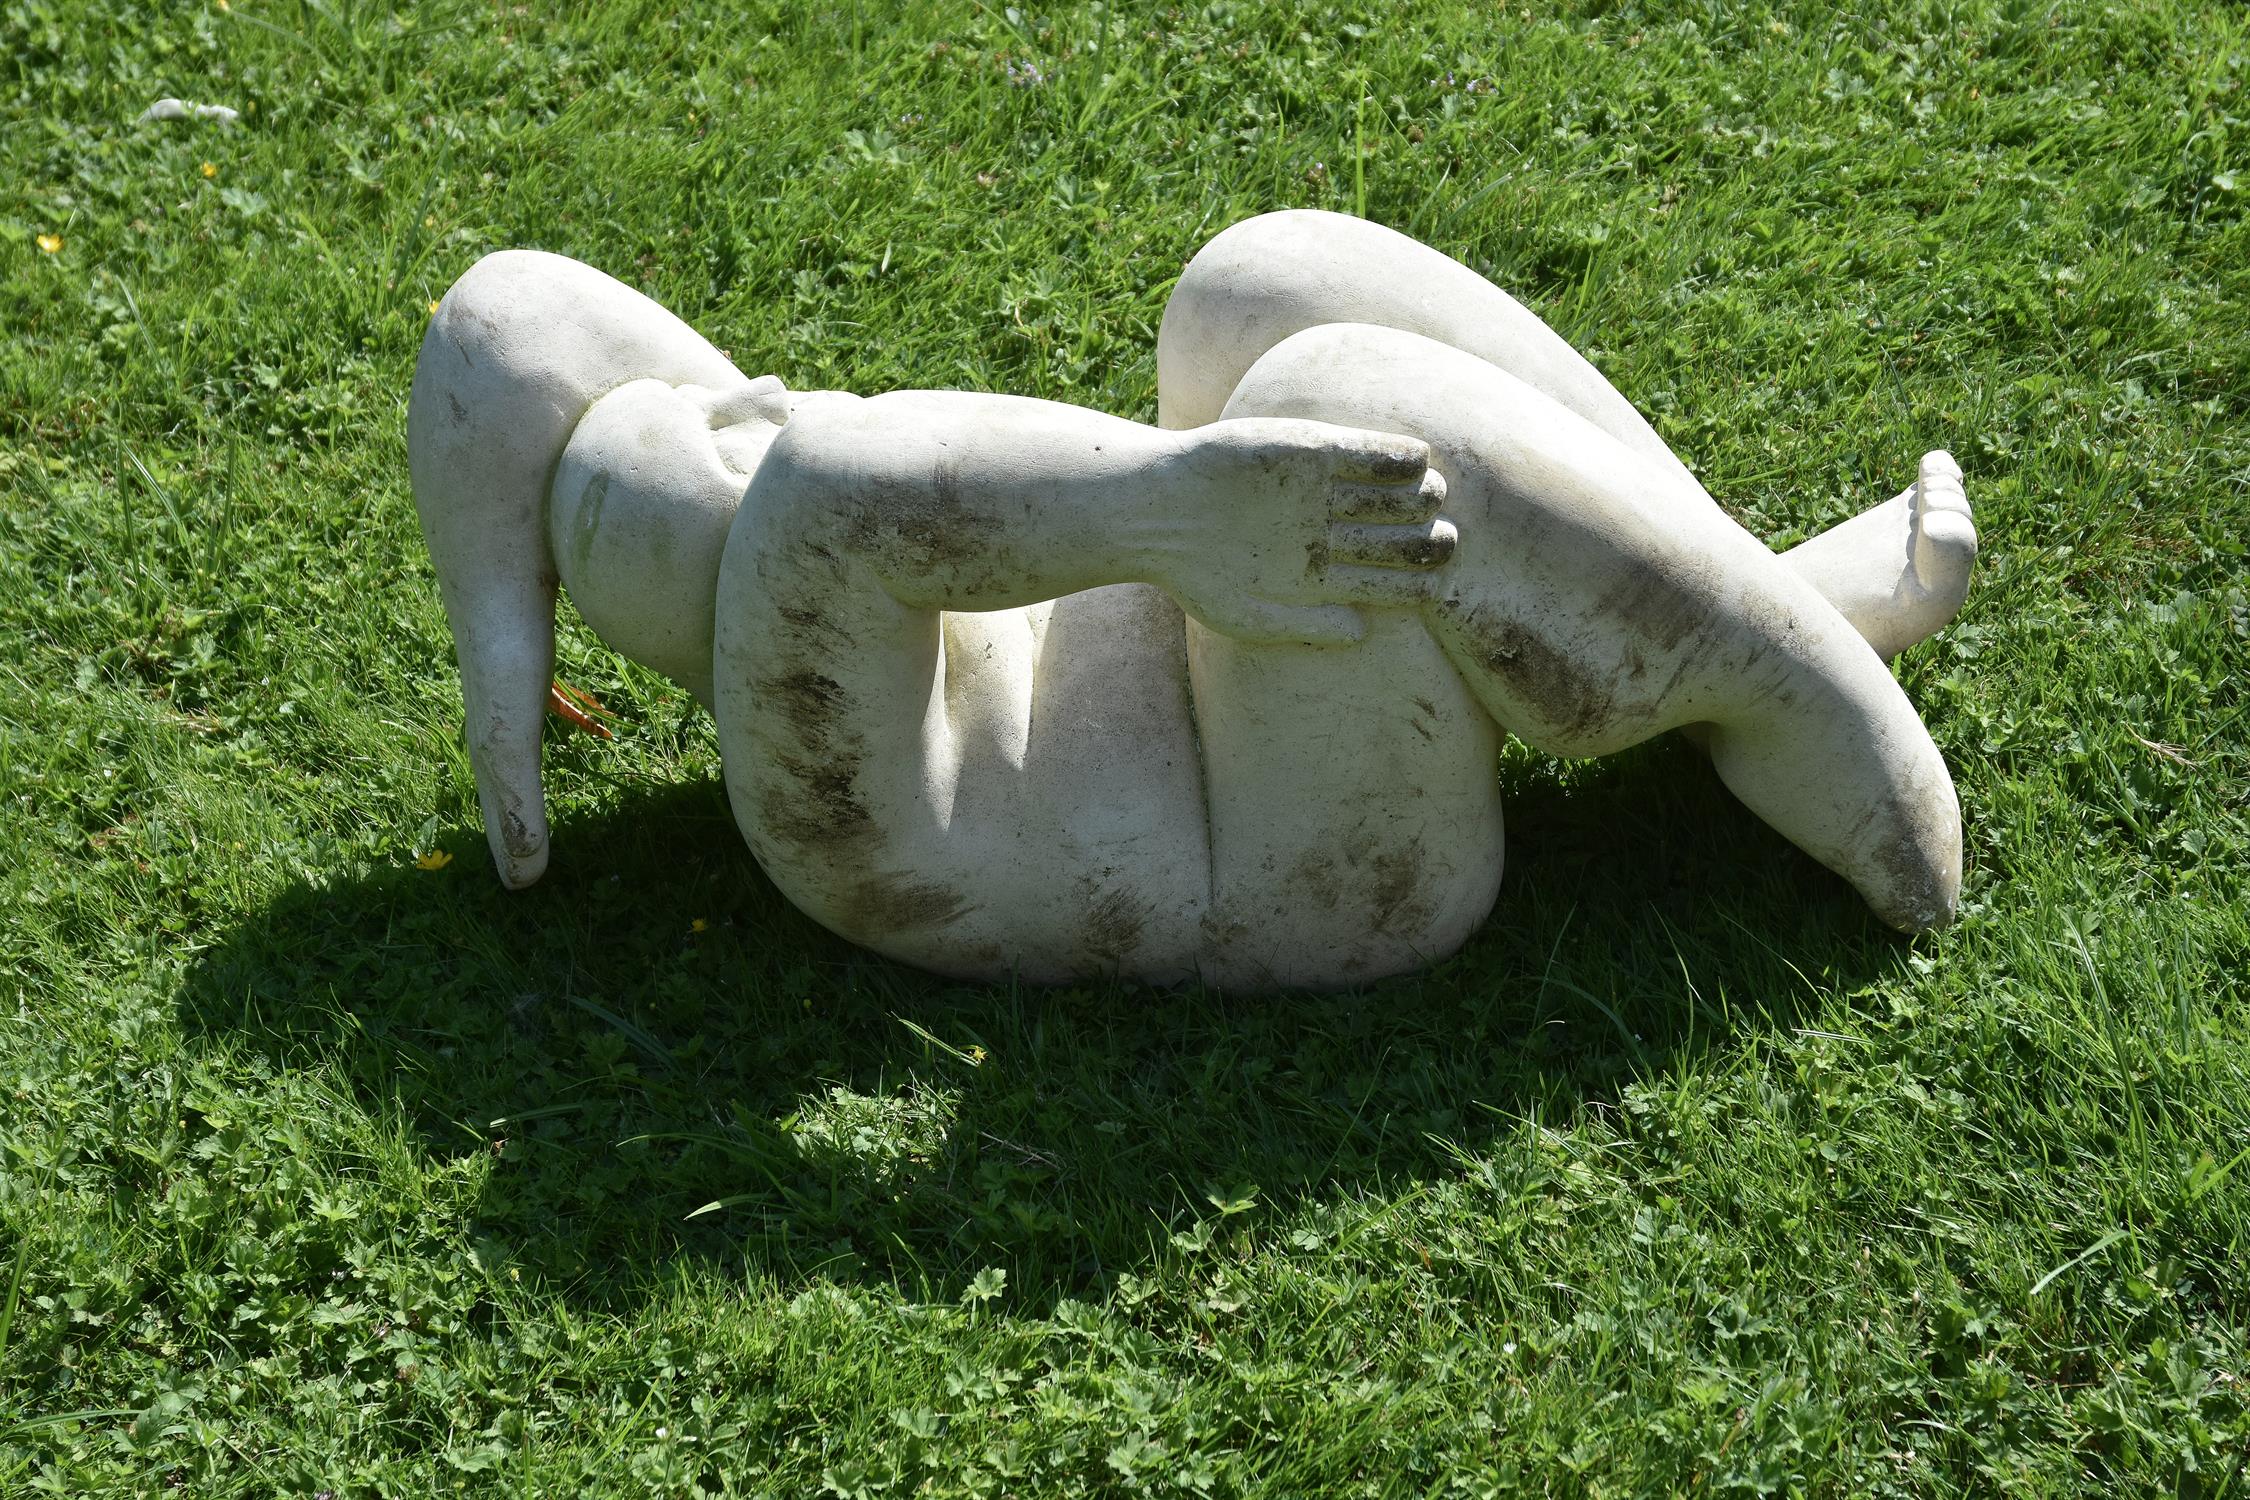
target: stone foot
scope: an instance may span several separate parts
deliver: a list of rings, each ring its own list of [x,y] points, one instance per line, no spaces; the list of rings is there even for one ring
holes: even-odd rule
[[[1944,628],[1962,608],[1979,543],[1960,468],[1948,453],[1935,449],[1922,457],[1917,482],[1905,492],[1836,526],[1785,554],[1783,560],[1817,587],[1879,654],[1888,659]]]
[[[1917,596],[1923,637],[1950,623],[1965,601],[1969,579],[1979,544],[1960,468],[1949,453],[1935,449],[1922,457],[1917,483],[1910,493],[1909,548],[1913,576],[1910,591]]]

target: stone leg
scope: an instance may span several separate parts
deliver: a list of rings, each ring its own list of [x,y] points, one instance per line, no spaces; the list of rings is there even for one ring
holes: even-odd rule
[[[699,388],[723,409],[759,394],[719,351],[659,305],[590,267],[555,255],[511,250],[484,258],[453,286],[433,316],[418,357],[408,411],[408,449],[415,498],[462,669],[467,738],[489,843],[501,878],[510,887],[528,886],[545,870],[549,849],[539,770],[541,733],[552,674],[557,563],[549,544],[547,490],[577,423],[602,394],[642,377]],[[648,581],[628,591],[655,609],[700,583]]]
[[[1675,727],[1696,726],[1728,787],[1767,822],[1855,885],[1886,922],[1914,931],[1951,920],[1961,872],[1959,815],[1949,775],[1925,728],[1876,655],[1817,589],[1666,468],[1491,363],[1427,338],[1385,327],[1334,324],[1297,333],[1257,360],[1224,413],[1317,419],[1414,434],[1429,442],[1460,537],[1439,598],[1422,608],[1422,619],[1477,701],[1499,724],[1550,753],[1583,757],[1611,752]]]
[[[1638,412],[1595,368],[1512,296],[1443,253],[1369,221],[1317,210],[1289,210],[1244,220],[1217,235],[1190,263],[1168,301],[1159,337],[1159,423],[1187,429],[1216,419],[1253,363],[1293,333],[1330,323],[1368,323],[1422,335],[1474,355],[1526,383],[1606,434],[1674,482],[1666,490],[1686,509],[1720,509]],[[1815,585],[1886,659],[1943,627],[1962,605],[1977,541],[1957,466],[1944,454],[1932,454],[1913,488],[1784,554],[1786,562]]]

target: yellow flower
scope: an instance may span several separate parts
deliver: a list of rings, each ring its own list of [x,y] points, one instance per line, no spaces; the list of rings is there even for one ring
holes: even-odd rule
[[[973,1044],[967,1051],[967,1056],[972,1065],[981,1065],[988,1055],[983,1047]]]
[[[433,850],[418,857],[414,862],[417,868],[427,871],[441,870],[449,865],[453,860],[453,855],[449,852],[441,850]]]
[[[214,163],[205,160],[200,167],[201,175],[207,179],[215,178],[218,170]]]
[[[58,235],[42,233],[36,236],[36,244],[41,251],[48,254],[55,254],[62,248],[63,242],[62,238]]]
[[[428,302],[428,311],[433,317],[440,305],[439,300],[433,299]]]
[[[232,9],[228,0],[215,0],[216,8],[223,13],[228,12]]]
[[[698,917],[691,922],[691,932],[697,934],[705,933],[710,926],[706,919]]]

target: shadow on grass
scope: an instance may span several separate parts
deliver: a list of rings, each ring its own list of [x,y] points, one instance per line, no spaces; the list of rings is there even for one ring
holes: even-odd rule
[[[1163,1255],[1169,1236],[1220,1216],[1216,1203],[1255,1200],[1246,1223],[1405,1189],[1534,1120],[1565,1121],[1603,1107],[1634,1078],[1662,1079],[1751,1028],[1789,1027],[1806,1007],[1899,961],[1899,949],[1842,884],[1790,849],[1727,797],[1698,755],[1666,744],[1590,767],[1510,766],[1511,870],[1496,914],[1466,951],[1424,975],[1354,994],[1269,996],[964,986],[911,972],[843,944],[788,907],[749,858],[713,783],[628,795],[614,810],[561,823],[554,869],[533,892],[503,893],[468,833],[442,872],[407,867],[288,890],[205,955],[180,1000],[191,1034],[321,1071],[381,1128],[402,1124],[429,1159],[491,1158],[472,1231],[491,1254],[593,1306],[625,1306],[684,1260],[719,1270],[890,1282],[919,1297],[953,1296],[985,1265],[1007,1266],[1018,1306],[1085,1292]]]

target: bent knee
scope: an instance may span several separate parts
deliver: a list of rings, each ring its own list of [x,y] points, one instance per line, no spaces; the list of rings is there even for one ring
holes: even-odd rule
[[[725,356],[664,307],[593,266],[549,252],[511,248],[484,256],[451,286],[433,314],[418,356],[416,396],[447,394],[474,407],[478,400],[500,400],[518,419],[567,429],[600,394],[639,377],[724,389],[744,382]]]
[[[1158,336],[1160,426],[1180,430],[1216,421],[1238,383],[1268,349],[1309,325],[1333,320],[1335,313],[1322,308],[1335,297],[1335,276],[1320,274],[1321,248],[1337,222],[1356,223],[1316,210],[1284,210],[1241,221],[1212,238],[1188,264],[1167,301]]]
[[[552,335],[560,311],[575,302],[601,295],[601,284],[619,285],[591,267],[545,251],[503,250],[486,255],[455,281],[435,308],[422,346],[418,370],[433,363],[460,378],[494,366],[517,367],[523,355]]]

